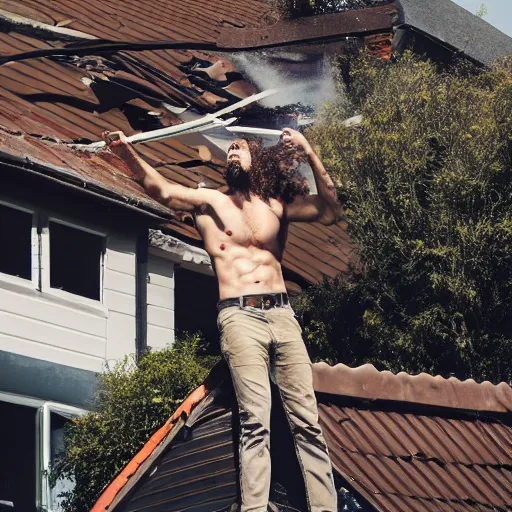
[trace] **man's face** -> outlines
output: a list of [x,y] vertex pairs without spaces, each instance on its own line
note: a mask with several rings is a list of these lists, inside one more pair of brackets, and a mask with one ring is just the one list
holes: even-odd
[[228,167],[236,162],[241,169],[246,172],[249,172],[251,167],[252,161],[251,155],[247,141],[243,139],[238,139],[231,144],[228,150],[227,157],[227,161]]

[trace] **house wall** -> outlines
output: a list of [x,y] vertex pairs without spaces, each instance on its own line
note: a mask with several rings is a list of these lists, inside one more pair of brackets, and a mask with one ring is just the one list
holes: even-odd
[[[3,281],[0,274],[0,350],[94,372],[101,371],[106,361],[113,362],[135,352],[135,297],[136,237],[108,232],[104,264],[103,305],[95,308],[70,300],[63,300],[34,290],[21,280],[16,284],[16,278]],[[150,254],[148,264],[148,329],[147,333],[148,345],[154,349],[160,349],[173,343],[174,339],[174,264]]]
[[135,295],[136,283],[135,279],[136,257],[136,236],[121,236],[117,234],[111,234],[107,241],[104,283],[104,302],[108,312],[105,334],[106,338],[105,357],[109,362],[123,358],[126,354],[135,353]]
[[174,272],[174,263],[154,255],[150,253],[148,261],[148,289],[147,291],[148,301],[147,319],[148,317],[147,340],[148,346],[155,350],[170,345],[174,342],[175,331],[174,329],[175,325],[174,316],[175,311],[174,296],[175,285]]
[[[135,352],[136,324],[136,249],[138,233],[147,228],[148,219],[122,206],[108,205],[99,200],[39,180],[33,183],[22,174],[13,172],[9,177],[9,187],[5,187],[0,194],[0,202],[6,206],[39,213],[40,220],[44,218],[105,235],[105,249],[101,282],[102,298],[100,302],[52,289],[47,274],[41,273],[42,281],[23,279],[0,273],[0,391],[79,405],[87,408],[87,404],[95,385],[95,373],[102,371],[105,366]],[[150,254],[148,264],[148,310],[147,343],[156,351],[174,342],[174,263]],[[32,253],[33,268],[39,266],[38,257],[42,257],[41,266],[48,268],[52,255],[46,261],[41,255],[48,254],[48,239],[42,236],[38,247],[37,222],[33,222]],[[10,250],[4,231],[0,244],[0,251]]]
[[[135,351],[135,236],[107,233],[106,250],[104,261],[104,301],[96,307],[77,300],[57,297],[34,290],[30,282],[0,275],[0,350],[94,372],[102,371],[106,360],[116,360]],[[74,219],[75,226],[81,224]]]

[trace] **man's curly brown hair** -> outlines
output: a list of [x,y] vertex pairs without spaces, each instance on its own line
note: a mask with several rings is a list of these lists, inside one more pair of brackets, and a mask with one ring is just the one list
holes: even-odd
[[[251,156],[251,168],[247,178],[247,185],[235,188],[243,192],[251,192],[267,202],[272,198],[281,200],[286,203],[291,203],[298,196],[306,196],[309,192],[309,187],[306,180],[298,170],[298,163],[305,160],[305,156],[293,148],[288,148],[281,144],[264,148],[261,139],[246,139]],[[235,187],[228,182],[234,193]],[[238,183],[244,183],[240,179]]]

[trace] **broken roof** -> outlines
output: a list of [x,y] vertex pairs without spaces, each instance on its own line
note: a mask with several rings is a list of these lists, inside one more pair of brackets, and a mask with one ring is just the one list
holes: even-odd
[[[320,418],[333,463],[340,500],[350,496],[365,511],[429,512],[434,511],[511,511],[512,495],[512,388],[504,383],[497,385],[422,375],[415,376],[378,371],[370,365],[352,369],[343,365],[332,367],[322,363],[313,366]],[[218,366],[204,384],[193,393],[104,492],[91,512],[117,511],[128,512],[161,506],[167,511],[207,512],[228,509],[237,499],[237,442],[233,433],[237,425],[236,402],[229,380]],[[273,469],[271,500],[281,510],[304,510],[304,491],[285,419],[278,400],[274,400],[272,431]]]
[[[14,62],[0,67],[0,128],[4,153],[27,159],[25,167],[69,181],[83,180],[83,185],[122,202],[168,218],[166,230],[200,242],[190,218],[178,216],[158,205],[134,182],[127,167],[107,153],[87,156],[74,150],[66,143],[96,141],[102,131],[120,129],[129,134],[183,123],[180,114],[187,108],[200,113],[213,112],[259,90],[224,54],[182,49],[136,52],[101,52],[97,55],[63,56]],[[322,52],[324,47],[304,44],[336,41],[344,45],[348,36],[362,38],[370,49],[384,58],[391,57],[393,29],[399,26],[411,27],[483,63],[512,52],[511,39],[448,0],[435,0],[426,6],[424,1],[366,2],[370,7],[292,21],[278,21],[269,3],[257,0],[240,3],[226,0],[214,4],[168,0],[154,5],[149,2],[89,2],[86,9],[71,2],[40,3],[4,1],[0,13],[0,51],[3,56],[34,50],[97,42],[181,41],[237,48],[299,45],[306,53]],[[283,263],[291,278],[306,282],[319,282],[325,277],[334,277],[348,268],[353,251],[344,223],[328,227],[315,224],[291,225]],[[204,137],[199,136],[153,142],[137,147],[144,158],[170,180],[193,188],[201,181],[215,188],[224,185],[222,154],[213,150]]]
[[[96,141],[102,131],[120,129],[129,134],[182,123],[179,115],[186,107],[200,113],[212,112],[257,92],[257,88],[239,72],[225,56],[200,51],[164,50],[138,53],[125,52],[113,55],[35,59],[12,63],[0,67],[2,86],[0,93],[0,140],[4,154],[22,158],[24,167],[45,175],[50,174],[64,181],[82,180],[84,187],[117,197],[120,201],[168,218],[165,230],[199,241],[199,237],[189,217],[183,218],[155,203],[132,179],[132,175],[124,164],[107,152],[89,154],[77,151],[69,144]],[[269,4],[255,0],[244,2],[243,10],[238,3],[226,0],[209,9],[208,4],[160,2],[156,8],[152,3],[131,2],[89,3],[85,10],[70,2],[36,4],[26,1],[3,3],[0,43],[1,55],[10,55],[29,50],[59,47],[66,43],[94,38],[126,41],[161,40],[214,41],[225,28],[260,27],[263,13],[269,11]],[[292,225],[282,267],[303,282],[320,282],[324,276],[333,277],[347,269],[352,249],[344,224],[328,227],[313,225]],[[174,182],[193,187],[202,181],[215,188],[223,186],[223,162],[201,136],[184,139],[173,138],[137,146],[138,151],[166,177]]]

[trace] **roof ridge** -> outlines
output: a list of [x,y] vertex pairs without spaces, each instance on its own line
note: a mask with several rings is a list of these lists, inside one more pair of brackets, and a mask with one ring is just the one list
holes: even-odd
[[314,364],[314,386],[316,391],[336,395],[375,400],[388,400],[444,407],[454,409],[507,413],[512,411],[512,387],[505,382],[495,385],[488,381],[478,383],[472,379],[462,381],[453,377],[447,379],[439,375],[435,376],[424,373],[417,375],[411,375],[405,372],[394,374],[390,371],[380,371],[370,364],[366,364],[355,368],[351,368],[341,363],[334,366],[323,362]]

